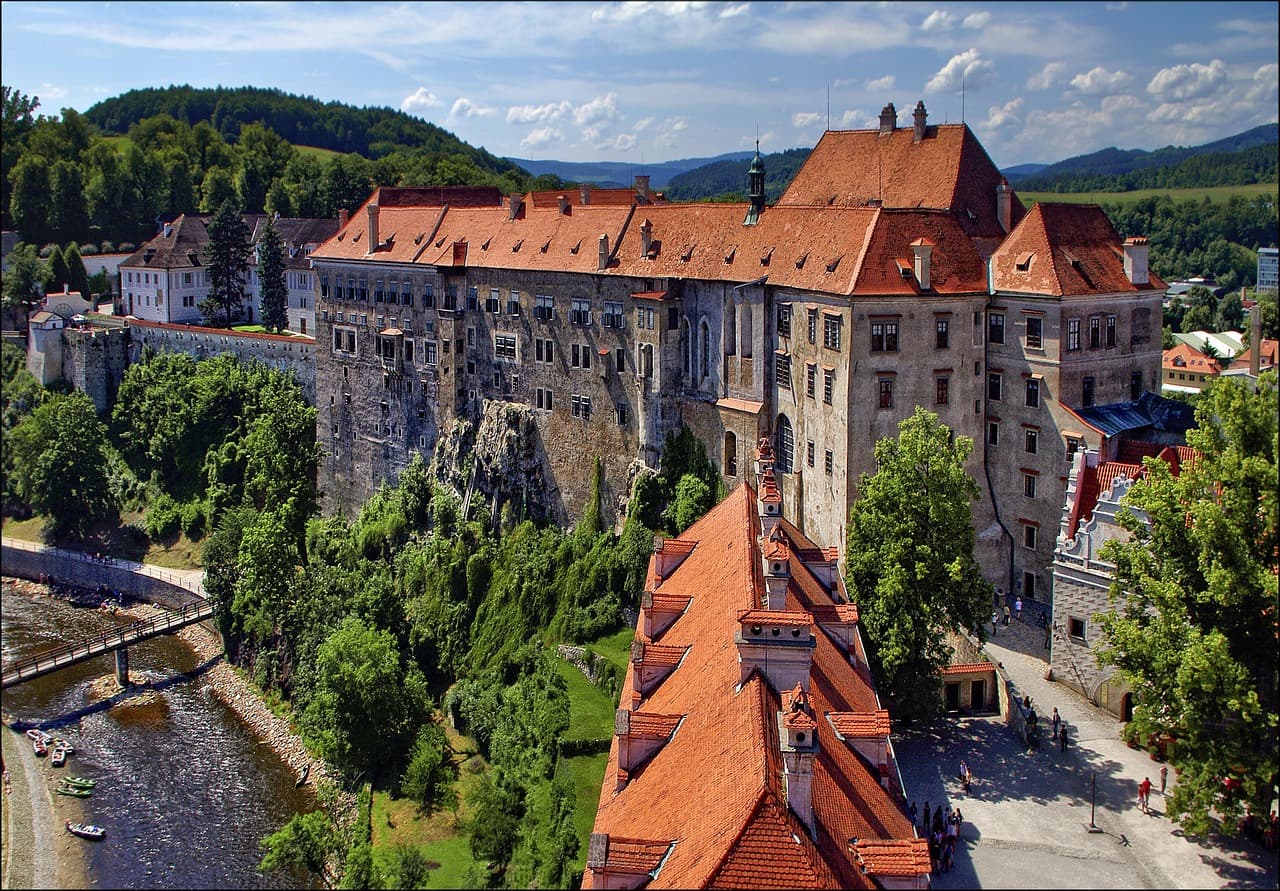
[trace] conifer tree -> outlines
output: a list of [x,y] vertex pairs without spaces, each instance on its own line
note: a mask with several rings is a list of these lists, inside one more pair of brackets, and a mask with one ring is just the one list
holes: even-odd
[[47,260],[48,276],[46,288],[46,292],[63,292],[63,285],[69,285],[69,272],[64,253],[60,245],[55,244],[52,249]]
[[285,246],[273,219],[269,219],[258,244],[258,271],[262,320],[263,325],[269,330],[278,332],[288,327]]
[[202,259],[207,268],[210,284],[210,295],[200,306],[201,313],[212,322],[222,315],[227,328],[241,312],[245,294],[244,272],[252,251],[249,229],[234,201],[226,200],[208,224],[209,243],[204,247]]

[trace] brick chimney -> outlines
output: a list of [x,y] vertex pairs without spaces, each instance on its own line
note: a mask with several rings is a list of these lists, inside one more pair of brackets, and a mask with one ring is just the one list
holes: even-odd
[[609,260],[609,239],[607,234],[600,234],[598,241],[598,270],[603,270],[607,268]]
[[641,224],[640,231],[642,242],[642,256],[648,257],[652,243],[652,224],[650,220],[646,218]]
[[925,239],[921,238],[912,242],[913,260],[914,273],[921,290],[929,290],[931,286],[931,253],[934,246]]
[[1149,244],[1147,239],[1142,237],[1130,237],[1125,240],[1123,246],[1125,274],[1133,285],[1148,285],[1150,281],[1148,267]]
[[742,610],[738,615],[738,628],[734,635],[740,664],[740,684],[745,682],[755,671],[761,673],[773,689],[780,692],[792,689],[798,684],[803,688],[808,688],[813,654],[816,645],[812,613],[798,611],[757,610]]
[[1263,348],[1261,322],[1262,324],[1262,302],[1256,302],[1250,312],[1250,345],[1249,372],[1255,381],[1260,373],[1261,356]]
[[372,203],[367,206],[368,232],[368,242],[367,253],[373,253],[379,245],[379,207],[376,203]]
[[523,202],[523,196],[519,193],[512,193],[508,196],[509,216],[509,221],[515,220],[519,215]]
[[561,194],[557,197],[559,212],[563,215],[568,215],[570,212],[570,202],[566,195]]
[[339,228],[345,227],[349,219],[349,211],[345,208],[339,208],[338,213]]
[[881,135],[885,135],[893,133],[896,129],[896,123],[897,113],[893,103],[889,102],[882,110],[879,117],[880,127],[879,131]]
[[590,185],[586,183],[580,184],[580,196],[581,204],[585,206],[590,204]]
[[780,529],[775,524],[770,534],[763,543],[761,549],[761,557],[763,565],[765,592],[764,609],[777,611],[785,609],[786,592],[790,578],[790,549]]
[[648,202],[650,193],[650,175],[635,175],[635,190],[646,203]]
[[787,805],[805,825],[811,837],[815,837],[815,823],[812,796],[812,783],[814,762],[819,749],[817,724],[807,694],[798,683],[784,698],[784,710],[778,713],[780,751],[783,757],[785,790]]
[[1010,232],[1012,212],[1012,199],[1013,191],[1008,183],[1006,178],[1002,176],[1001,180],[997,188],[997,218],[1002,230],[1006,233]]
[[921,99],[917,104],[913,113],[914,130],[913,133],[913,144],[921,142],[925,137],[927,114],[925,107]]

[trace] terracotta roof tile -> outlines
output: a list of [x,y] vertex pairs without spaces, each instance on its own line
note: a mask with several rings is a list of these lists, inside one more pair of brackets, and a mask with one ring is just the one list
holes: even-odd
[[683,715],[670,715],[640,712],[631,712],[629,718],[630,734],[635,737],[660,738],[664,739],[670,736],[683,719]]
[[946,666],[941,670],[943,675],[961,674],[968,673],[986,671],[995,671],[995,665],[989,662],[977,662],[975,663],[959,663]]
[[1192,372],[1209,375],[1216,375],[1221,372],[1221,368],[1216,360],[1209,357],[1201,350],[1188,344],[1180,342],[1173,347],[1162,352],[1162,370]]
[[927,839],[858,840],[851,845],[860,866],[870,876],[913,877],[928,876],[932,868]]
[[751,609],[742,611],[738,615],[738,624],[743,625],[757,624],[766,625],[779,625],[785,627],[808,627],[813,625],[813,616],[809,612],[780,610]]
[[878,709],[872,712],[831,712],[826,715],[828,722],[841,736],[851,738],[865,738],[888,737],[891,724],[888,710]]

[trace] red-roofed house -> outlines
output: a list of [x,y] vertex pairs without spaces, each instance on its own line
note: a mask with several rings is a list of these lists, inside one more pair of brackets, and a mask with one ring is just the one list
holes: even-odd
[[[632,663],[623,687],[583,881],[583,888],[928,887],[929,857],[903,810],[904,797],[889,734],[889,714],[881,709],[842,579],[826,573],[825,554],[760,496],[776,471],[767,440],[757,454],[755,487],[745,481],[678,539],[659,542],[637,626]],[[648,672],[651,655],[658,657],[660,676]],[[681,654],[674,667],[666,654]]]

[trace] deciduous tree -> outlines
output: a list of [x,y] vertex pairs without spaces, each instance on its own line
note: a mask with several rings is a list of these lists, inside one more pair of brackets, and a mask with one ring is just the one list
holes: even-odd
[[954,435],[934,414],[917,406],[913,415],[899,424],[899,436],[883,439],[875,446],[876,475],[861,474],[858,484],[859,499],[851,510],[847,554],[847,583],[850,597],[858,603],[863,625],[867,629],[878,686],[903,717],[925,717],[938,709],[939,672],[952,656],[945,634],[963,627],[982,637],[982,620],[992,601],[992,587],[984,580],[973,556],[975,537],[970,504],[979,497],[979,489],[964,467],[973,445],[968,437]]
[[454,773],[448,758],[448,741],[443,726],[432,721],[423,726],[419,732],[410,755],[410,760],[400,783],[402,794],[416,802],[422,811],[429,814],[435,810],[452,808],[456,803],[456,793],[453,788]]
[[258,868],[263,871],[284,870],[302,871],[319,878],[327,888],[331,887],[325,868],[326,858],[338,848],[338,834],[330,818],[321,809],[305,814],[295,814],[280,830],[262,839],[265,854]]
[[1277,575],[1280,565],[1277,525],[1277,375],[1270,370],[1261,376],[1256,389],[1241,378],[1217,379],[1196,401],[1197,426],[1186,437],[1198,455],[1175,476],[1166,462],[1147,458],[1146,473],[1131,487],[1119,520],[1129,532],[1129,540],[1108,542],[1101,553],[1117,567],[1111,590],[1113,608],[1099,617],[1108,642],[1100,649],[1100,660],[1117,666],[1137,691],[1132,728],[1140,739],[1167,733],[1176,739],[1170,760],[1179,773],[1167,810],[1189,832],[1203,834],[1213,829],[1215,813],[1231,824],[1248,809],[1260,816],[1268,815],[1278,778],[1277,722]]
[[40,259],[38,249],[34,244],[19,243],[9,255],[9,267],[3,274],[3,300],[6,307],[20,308],[24,314],[28,313],[33,305],[40,300],[48,283],[51,279],[51,274],[47,263]]

